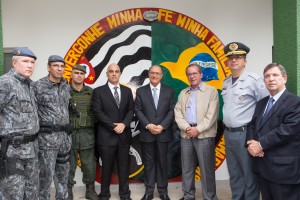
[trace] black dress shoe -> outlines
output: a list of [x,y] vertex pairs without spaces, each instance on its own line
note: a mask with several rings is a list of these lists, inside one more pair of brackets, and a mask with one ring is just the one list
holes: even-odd
[[145,194],[141,200],[152,200],[153,199],[153,195],[147,195]]
[[169,196],[166,194],[162,195],[160,197],[161,200],[170,200]]

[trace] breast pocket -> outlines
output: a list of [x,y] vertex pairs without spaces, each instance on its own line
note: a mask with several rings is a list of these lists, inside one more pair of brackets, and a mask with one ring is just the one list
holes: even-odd
[[253,95],[251,90],[246,87],[239,87],[234,89],[234,102],[238,104],[246,104],[251,102],[252,98]]
[[31,101],[30,97],[25,97],[24,95],[20,94],[18,94],[18,102],[21,114],[22,113],[32,113],[33,111],[33,105]]

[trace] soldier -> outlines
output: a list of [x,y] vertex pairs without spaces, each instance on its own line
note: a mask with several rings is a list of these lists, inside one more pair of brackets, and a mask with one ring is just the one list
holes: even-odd
[[81,170],[83,174],[82,182],[86,185],[86,189],[85,198],[88,199],[97,200],[98,198],[97,194],[95,191],[95,186],[96,162],[94,150],[95,137],[94,132],[94,120],[91,108],[92,88],[84,84],[84,80],[86,71],[84,67],[80,65],[75,65],[72,70],[71,77],[71,90],[70,111],[70,118],[71,124],[73,128],[72,133],[72,145],[70,155],[70,170],[69,174],[68,187],[69,199],[72,200],[73,198],[72,187],[77,183],[74,180],[75,173],[77,165],[77,161],[78,155],[80,156],[81,166]]
[[66,80],[62,78],[65,66],[65,62],[63,58],[56,55],[51,55],[48,60],[48,64],[47,68],[50,74],[34,83],[34,90],[38,105],[38,110],[40,126],[40,129],[38,137],[39,145],[39,160],[40,170],[39,174],[40,180],[39,200],[50,200],[50,188],[53,176],[56,192],[56,199],[68,199],[68,191],[67,189],[69,168],[69,154],[71,147],[71,143],[69,117],[69,113],[68,109],[70,96],[70,87]]
[[39,181],[37,173],[38,169],[38,143],[36,139],[39,128],[39,124],[36,104],[34,99],[34,94],[32,91],[32,82],[29,78],[33,73],[35,66],[35,62],[37,58],[32,51],[27,48],[17,48],[13,50],[12,64],[13,68],[7,73],[0,77],[0,135],[0,200],[8,200],[13,199],[20,200],[27,199],[34,200],[38,199],[38,191]]

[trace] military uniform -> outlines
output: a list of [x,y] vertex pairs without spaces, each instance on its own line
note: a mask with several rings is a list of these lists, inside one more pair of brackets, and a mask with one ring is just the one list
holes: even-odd
[[80,156],[81,168],[83,175],[82,182],[87,185],[87,189],[90,187],[94,188],[95,177],[96,173],[96,162],[94,150],[95,139],[94,128],[94,120],[91,108],[92,88],[84,85],[81,91],[78,91],[71,86],[71,97],[70,116],[71,124],[73,128],[72,133],[72,146],[70,154],[70,170],[69,174],[68,187],[73,187],[76,183],[74,180],[75,173],[77,165],[77,161],[78,155]]
[[42,78],[34,83],[34,90],[38,105],[38,111],[40,123],[40,130],[38,135],[39,147],[40,180],[40,194],[39,196],[40,200],[50,199],[50,188],[53,176],[56,189],[56,199],[67,199],[68,196],[67,187],[69,168],[69,154],[71,147],[71,141],[69,121],[69,113],[68,109],[70,96],[70,86],[63,77],[59,83],[55,83],[49,80],[48,75],[47,77]]
[[[37,171],[38,173],[38,143],[36,139],[36,136],[39,129],[39,124],[37,111],[37,107],[30,79],[24,77],[13,68],[6,74],[0,77],[0,143],[1,154],[0,165],[1,170],[0,175],[0,200],[20,200],[27,199],[34,200],[38,199],[38,190],[39,182]],[[21,48],[18,51],[21,56],[28,56],[37,59],[32,52],[27,49]],[[23,51],[30,54],[20,54]],[[5,162],[7,166],[3,166]]]
[[[232,200],[246,199],[249,200],[255,200],[259,199],[259,191],[257,179],[252,170],[252,160],[246,149],[245,144],[247,125],[250,122],[256,106],[257,102],[264,97],[268,95],[268,92],[265,86],[263,78],[254,73],[248,72],[245,70],[241,70],[243,71],[234,82],[232,75],[229,76],[224,80],[222,88],[222,96],[224,104],[223,107],[223,122],[225,126],[225,132],[224,130],[226,149],[226,156],[228,169],[230,177],[230,182],[232,193]],[[234,42],[227,45],[224,49],[227,57],[234,56],[244,56],[251,50],[242,43]]]

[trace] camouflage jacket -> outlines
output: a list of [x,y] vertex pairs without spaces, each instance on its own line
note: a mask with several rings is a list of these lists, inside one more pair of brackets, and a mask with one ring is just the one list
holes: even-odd
[[[54,83],[49,80],[49,76],[45,76],[47,77],[42,78],[34,83],[34,90],[37,101],[38,107],[38,111],[40,126],[66,125],[69,124],[69,113],[68,109],[70,97],[70,87],[66,80],[62,79],[60,83]],[[70,137],[64,132],[58,132],[53,134],[43,133],[39,133],[39,142],[40,148],[52,148],[56,149],[64,142],[70,143]]]
[[[33,135],[37,133],[39,129],[39,123],[37,110],[37,106],[35,101],[35,97],[32,88],[32,81],[21,76],[15,69],[11,69],[9,72],[0,77],[0,119],[0,136],[5,137],[12,137],[18,135]],[[37,142],[29,142],[16,149],[11,145],[8,146],[7,154],[8,158],[13,156],[19,158],[31,158],[37,156]]]

